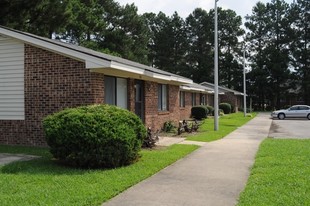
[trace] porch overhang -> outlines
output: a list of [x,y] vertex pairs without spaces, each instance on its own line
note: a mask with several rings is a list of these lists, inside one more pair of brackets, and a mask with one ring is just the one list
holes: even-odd
[[196,93],[211,94],[213,91],[208,90],[200,88],[196,88],[184,85],[182,85],[181,87],[180,85],[180,90],[182,91],[186,91]]
[[109,66],[98,68],[90,68],[91,73],[92,72],[101,73],[105,75],[125,78],[129,78],[147,81],[150,81],[165,84],[179,85],[192,83],[192,80],[185,78],[184,78],[177,76],[169,75],[167,74],[154,72],[147,69],[139,68],[121,64],[117,62],[110,62]]

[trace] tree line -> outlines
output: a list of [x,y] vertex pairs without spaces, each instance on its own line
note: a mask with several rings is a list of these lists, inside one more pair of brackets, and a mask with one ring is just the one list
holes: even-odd
[[[0,25],[28,32],[50,38],[56,38],[68,42],[135,61],[190,78],[199,83],[204,81],[213,82],[214,54],[214,9],[207,11],[197,7],[187,18],[180,17],[176,11],[171,17],[163,13],[145,13],[139,16],[137,7],[133,4],[122,6],[114,0],[56,0],[52,1],[44,0],[0,0]],[[272,0],[267,3],[258,2],[253,8],[251,14],[247,15],[244,24],[241,17],[234,10],[218,8],[219,60],[219,84],[242,92],[242,75],[243,67],[242,63],[243,41],[244,41],[250,70],[247,75],[248,93],[260,109],[268,105],[272,107],[279,107],[284,105],[283,100],[292,95],[302,98],[306,104],[310,104],[310,70],[309,66],[310,10],[310,0],[298,0],[290,5],[283,0]]]

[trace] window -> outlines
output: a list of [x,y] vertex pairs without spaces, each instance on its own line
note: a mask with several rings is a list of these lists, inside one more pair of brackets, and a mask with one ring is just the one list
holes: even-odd
[[127,109],[127,79],[122,78],[118,78],[107,76],[105,76],[104,85],[105,83],[105,102],[106,104],[115,105],[119,107]]
[[291,110],[298,110],[299,109],[298,106],[294,106],[289,109]]
[[127,79],[119,78],[115,79],[117,80],[116,99],[116,105],[122,108],[128,109],[127,108]]
[[200,99],[200,105],[206,105],[206,95],[205,94],[201,94]]
[[179,102],[180,107],[185,107],[185,92],[184,91],[180,91],[180,96],[179,99],[180,97]]
[[159,84],[158,87],[158,110],[161,111],[168,111],[168,87],[167,85]]
[[300,105],[299,110],[309,110],[309,107],[305,106],[301,106]]
[[192,93],[192,106],[195,106],[196,104],[196,93]]

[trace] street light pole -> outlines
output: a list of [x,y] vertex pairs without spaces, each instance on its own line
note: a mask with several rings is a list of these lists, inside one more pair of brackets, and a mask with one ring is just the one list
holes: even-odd
[[244,108],[244,117],[246,117],[247,110],[246,101],[246,71],[245,60],[246,62],[245,57],[245,51],[246,47],[244,42],[243,45],[243,83],[244,93],[243,91],[244,95],[244,104],[243,102]]
[[214,42],[214,131],[218,131],[219,127],[219,126],[218,119],[219,121],[218,114],[219,109],[218,98],[218,18],[217,5],[217,1],[219,0],[215,0],[215,19],[214,26],[215,24]]

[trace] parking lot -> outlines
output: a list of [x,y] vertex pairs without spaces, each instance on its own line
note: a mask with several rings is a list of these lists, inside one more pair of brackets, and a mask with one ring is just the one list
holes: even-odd
[[310,120],[306,119],[288,119],[282,120],[274,119],[272,122],[271,127],[269,133],[269,137],[280,138],[295,138],[306,139],[310,138]]

